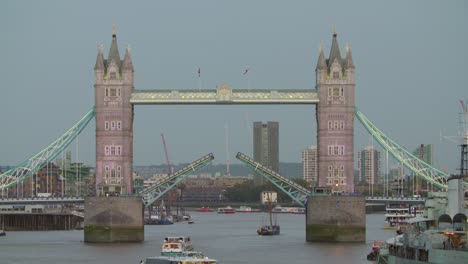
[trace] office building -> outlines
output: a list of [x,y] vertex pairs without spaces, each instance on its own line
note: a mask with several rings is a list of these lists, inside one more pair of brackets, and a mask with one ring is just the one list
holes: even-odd
[[[278,173],[279,171],[279,122],[269,122],[265,123],[259,122],[254,122],[253,141],[254,148],[253,151],[254,160]],[[254,177],[254,185],[261,185],[265,183],[265,180],[263,176],[255,172]]]
[[310,148],[303,151],[302,154],[302,172],[304,180],[305,180],[310,183],[314,183],[314,187],[318,179],[317,152],[317,146],[311,146]]
[[375,149],[374,146],[368,146],[363,150],[358,153],[358,178],[359,182],[365,181],[366,183],[373,184],[377,184],[381,176],[381,170],[380,172],[381,167],[380,163],[381,161],[380,156],[380,152]]

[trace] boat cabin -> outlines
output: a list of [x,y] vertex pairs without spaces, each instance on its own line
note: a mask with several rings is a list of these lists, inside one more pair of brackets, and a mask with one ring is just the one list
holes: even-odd
[[163,242],[161,254],[164,256],[168,256],[175,255],[171,253],[178,253],[186,251],[190,251],[193,250],[192,243],[190,237],[181,236],[179,237],[166,237]]

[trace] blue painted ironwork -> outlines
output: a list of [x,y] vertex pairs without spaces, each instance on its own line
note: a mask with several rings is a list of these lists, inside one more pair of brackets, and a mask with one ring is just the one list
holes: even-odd
[[306,188],[296,183],[289,179],[284,177],[272,170],[260,164],[244,154],[237,152],[236,158],[247,165],[251,167],[257,172],[267,179],[281,190],[287,194],[295,201],[299,204],[304,207],[307,201],[307,197],[310,195],[310,191]]
[[[362,112],[355,108],[355,114],[357,118],[371,135],[377,140],[382,147],[390,152],[392,156],[403,164],[416,175],[425,181],[445,190],[447,189],[447,182],[448,174],[435,168],[421,160],[400,146],[394,141],[387,136],[372,123]],[[465,182],[465,187],[467,186]]]
[[215,158],[212,153],[210,153],[191,163],[180,170],[171,175],[166,176],[145,189],[138,194],[146,198],[145,207],[152,206],[153,202],[160,198],[168,191],[173,188],[181,181],[189,175],[187,174],[205,165]]
[[44,167],[50,161],[57,157],[63,150],[67,148],[72,141],[80,134],[94,116],[95,112],[94,107],[72,127],[59,138],[52,143],[47,147],[37,154],[21,163],[13,168],[5,172],[0,175],[0,191],[25,180]]

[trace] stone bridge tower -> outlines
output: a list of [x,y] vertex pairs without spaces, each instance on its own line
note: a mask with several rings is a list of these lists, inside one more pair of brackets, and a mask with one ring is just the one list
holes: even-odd
[[96,131],[96,192],[98,196],[109,194],[129,194],[133,193],[132,176],[133,150],[133,107],[130,102],[130,98],[134,87],[134,71],[129,48],[127,46],[125,55],[123,60],[120,59],[115,30],[112,35],[112,41],[107,60],[104,58],[102,44],[99,49],[95,66],[95,109]]
[[331,187],[333,192],[354,192],[354,166],[353,155],[354,151],[353,146],[355,94],[355,68],[352,57],[350,48],[346,46],[346,56],[342,59],[338,44],[336,30],[333,35],[332,44],[329,57],[326,60],[322,46],[320,49],[319,57],[316,69],[316,87],[318,91],[319,101],[317,105],[316,114],[318,129],[317,133],[318,151],[318,186],[323,187]]

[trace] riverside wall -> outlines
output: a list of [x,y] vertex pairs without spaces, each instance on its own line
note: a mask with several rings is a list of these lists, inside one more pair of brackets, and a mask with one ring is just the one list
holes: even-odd
[[85,198],[84,238],[85,242],[103,243],[126,242],[140,242],[144,241],[144,228],[143,205],[141,197],[109,196],[111,197],[89,197]]
[[309,242],[365,242],[366,224],[366,206],[365,197],[361,196],[310,196],[307,203],[306,224],[306,240]]

